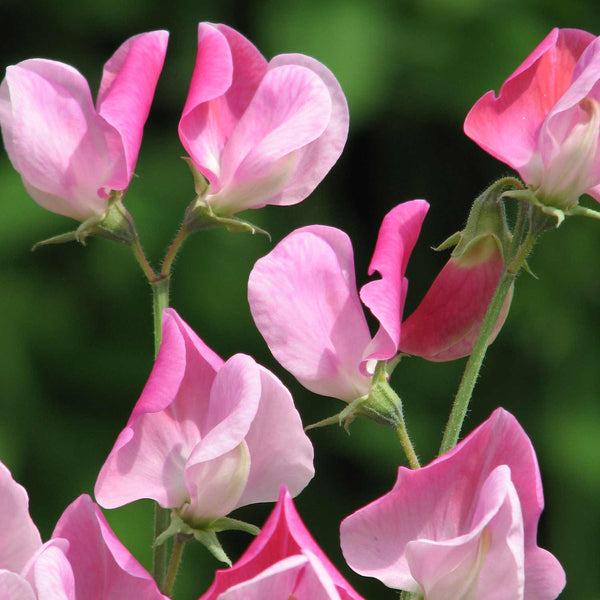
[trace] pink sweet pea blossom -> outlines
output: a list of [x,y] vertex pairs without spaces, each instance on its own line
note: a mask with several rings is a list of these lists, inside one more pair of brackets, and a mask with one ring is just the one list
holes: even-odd
[[485,150],[518,171],[523,179],[532,189],[541,202],[560,208],[576,206],[579,195],[587,193],[600,201],[600,153],[598,145],[600,133],[600,39],[586,32],[573,29],[554,29],[504,83],[497,98],[491,90],[475,104],[465,120],[465,133]]
[[61,516],[51,540],[42,545],[38,530],[29,516],[27,495],[24,489],[13,480],[7,468],[0,462],[0,600],[109,600],[114,598],[139,597],[149,600],[166,600],[150,576],[116,538],[101,513],[88,496],[82,496],[70,505]]
[[[484,237],[475,244],[471,250],[459,257],[451,257],[435,279],[428,291],[413,313],[402,324],[402,334],[399,346],[400,351],[436,362],[447,361],[466,356],[471,353],[491,300],[504,269],[504,260],[498,244],[490,237]],[[513,293],[512,286],[503,305],[491,337],[490,344],[494,340],[502,327],[508,314]]]
[[72,569],[65,555],[68,544],[65,540],[51,540],[43,545],[38,531],[29,514],[27,493],[24,488],[14,481],[8,469],[0,462],[0,600],[41,600],[45,598],[52,598],[58,600],[75,600]]
[[152,498],[165,508],[179,509],[179,516],[190,526],[199,527],[227,514],[237,507],[258,502],[274,501],[282,484],[288,485],[294,495],[300,492],[314,475],[312,446],[304,431],[290,394],[275,376],[248,356],[237,354],[225,362],[206,346],[173,309],[165,309],[162,342],[153,370],[126,426],[119,436],[99,475],[95,489],[96,498],[103,507],[112,508],[143,498]]
[[0,86],[0,123],[5,146],[13,166],[19,173],[28,192],[36,202],[46,209],[81,221],[104,214],[107,209],[111,191],[126,191],[133,174],[141,142],[143,130],[165,55],[168,36],[167,31],[156,31],[135,36],[126,41],[105,65],[95,108],[87,81],[79,72],[69,65],[44,59],[31,59],[7,68],[6,75]]
[[149,573],[144,569],[115,536],[98,507],[85,493],[75,500],[64,512],[59,520],[53,533],[53,537],[68,540],[68,548],[65,553],[73,570],[76,600],[88,600],[122,598],[142,598],[146,600],[168,600],[159,591],[155,582]]
[[369,273],[380,272],[383,278],[367,283],[361,290],[361,299],[379,320],[380,327],[375,337],[371,338],[356,286],[352,245],[347,235],[338,229],[324,226],[309,226],[296,230],[285,238],[266,256],[257,261],[250,275],[248,287],[248,298],[254,321],[276,359],[308,389],[316,393],[350,402],[368,393],[372,374],[368,361],[389,359],[396,354],[400,336],[400,321],[407,288],[404,272],[429,205],[424,200],[414,200],[397,206],[384,219]]
[[335,77],[324,65],[309,57],[298,54],[279,55],[268,62],[246,38],[227,26],[200,22],[198,30],[198,54],[189,92],[179,127],[180,138],[194,165],[210,183],[204,200],[217,215],[226,216],[250,208],[258,208],[267,204],[288,205],[298,203],[309,195],[336,162],[345,144],[348,128],[348,109],[344,95]]
[[400,466],[396,483],[390,492],[346,518],[341,524],[341,546],[348,564],[358,573],[377,578],[389,587],[415,592],[428,600],[550,600],[556,598],[565,584],[565,573],[554,556],[536,545],[538,519],[543,508],[543,493],[537,460],[531,442],[514,417],[502,409],[497,409],[492,416],[453,449],[421,469],[411,470]]
[[282,488],[277,504],[261,531],[243,555],[231,568],[217,571],[213,584],[199,600],[262,600],[266,598],[294,598],[298,600],[363,600],[340,574],[318,546],[302,522],[286,489]]
[[[308,389],[316,393],[350,402],[368,394],[373,373],[372,362],[391,359],[399,350],[431,360],[452,360],[470,353],[503,267],[502,257],[495,242],[485,237],[460,259],[451,259],[438,276],[422,303],[405,323],[401,323],[408,284],[404,274],[428,207],[424,200],[416,200],[397,205],[383,219],[368,275],[378,271],[382,277],[363,285],[360,298],[378,320],[379,328],[375,336],[371,336],[356,287],[351,241],[341,230],[323,226],[309,226],[294,231],[281,241],[269,254],[257,261],[249,277],[248,299],[254,321],[276,359]],[[498,322],[495,333],[501,328],[510,303],[509,297]]]

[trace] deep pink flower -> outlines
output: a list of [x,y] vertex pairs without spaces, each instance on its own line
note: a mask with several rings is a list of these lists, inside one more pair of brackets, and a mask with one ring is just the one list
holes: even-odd
[[550,600],[556,598],[565,584],[565,573],[554,556],[536,545],[537,525],[543,506],[543,493],[537,460],[531,442],[514,417],[502,409],[497,409],[492,416],[453,449],[421,469],[411,470],[400,466],[396,483],[390,492],[346,518],[341,524],[341,546],[348,564],[358,573],[377,578],[389,587],[415,592],[430,600],[506,600]]
[[364,285],[360,294],[364,303],[378,319],[380,326],[376,336],[371,337],[356,287],[352,245],[347,235],[338,229],[322,226],[309,226],[296,230],[285,238],[266,256],[257,261],[250,275],[248,287],[248,299],[254,320],[275,358],[307,388],[316,393],[341,399],[350,402],[368,393],[372,374],[368,361],[389,359],[396,354],[400,337],[400,323],[407,287],[404,274],[410,254],[416,242],[428,205],[424,200],[416,200],[396,206],[384,219],[368,274],[378,271],[383,277]]
[[268,62],[246,38],[227,26],[200,22],[198,30],[198,54],[189,92],[179,127],[180,138],[193,163],[209,182],[207,194],[203,199],[217,215],[225,216],[250,208],[258,208],[267,204],[288,205],[298,203],[309,195],[336,162],[345,144],[348,128],[348,109],[344,95],[335,77],[324,65],[309,57],[298,54],[279,55]]
[[[504,261],[501,250],[495,240],[488,236],[481,239],[466,253],[458,257],[451,257],[433,282],[428,291],[413,313],[402,324],[402,334],[398,350],[402,352],[438,362],[453,360],[470,354],[472,350],[493,295],[497,287],[504,268]],[[505,300],[489,343],[492,343],[502,327],[508,314],[513,293],[512,286]]]
[[21,176],[28,192],[36,202],[48,210],[82,221],[106,211],[111,190],[126,191],[132,177],[140,146],[144,126],[164,59],[168,36],[167,31],[157,31],[134,36],[125,42],[105,65],[95,108],[87,81],[77,70],[63,63],[41,59],[31,59],[7,68],[6,75],[0,86],[0,123],[5,146],[13,166]]
[[466,117],[465,133],[485,150],[517,171],[543,203],[561,208],[573,207],[581,194],[588,193],[600,202],[600,152],[598,146],[600,134],[600,39],[584,31],[572,29],[554,29],[504,83],[497,98],[491,90],[477,102]]
[[282,487],[277,504],[261,531],[243,555],[231,568],[217,571],[213,584],[199,600],[262,600],[266,598],[295,598],[299,600],[363,600],[360,596],[340,574],[318,546],[302,522],[286,489]]
[[96,498],[103,507],[112,508],[143,498],[152,498],[165,508],[179,509],[180,516],[191,526],[200,526],[225,515],[240,506],[258,502],[274,501],[282,484],[288,485],[294,495],[299,493],[314,475],[312,446],[305,433],[289,392],[275,376],[248,356],[237,354],[225,362],[206,346],[172,308],[164,311],[162,344],[150,377],[125,428],[121,433],[100,472],[95,489]]

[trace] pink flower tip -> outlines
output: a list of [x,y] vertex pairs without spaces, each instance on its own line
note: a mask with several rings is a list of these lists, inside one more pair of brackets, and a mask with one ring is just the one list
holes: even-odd
[[542,203],[561,209],[575,206],[580,195],[587,193],[600,201],[600,39],[584,31],[573,29],[554,29],[504,83],[497,97],[490,91],[476,102],[466,118],[464,126],[465,133],[486,151],[516,170]]
[[363,600],[337,570],[319,547],[301,520],[288,491],[283,486],[276,505],[261,531],[242,556],[231,568],[217,571],[214,582],[200,600],[261,600],[265,598],[295,598],[299,600]]

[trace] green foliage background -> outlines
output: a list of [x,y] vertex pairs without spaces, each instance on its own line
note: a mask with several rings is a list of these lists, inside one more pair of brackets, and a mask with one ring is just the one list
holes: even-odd
[[[160,260],[194,192],[176,129],[195,59],[197,21],[227,22],[251,39],[266,56],[297,51],[317,57],[336,73],[347,95],[351,116],[351,134],[341,160],[310,198],[295,207],[262,209],[247,216],[272,233],[274,244],[295,227],[315,223],[334,225],[348,231],[354,242],[359,285],[364,283],[379,224],[386,211],[402,201],[423,196],[432,206],[408,271],[410,285],[407,313],[415,307],[447,256],[429,250],[463,225],[471,201],[487,184],[509,171],[462,135],[462,121],[473,102],[488,90],[497,88],[553,26],[578,27],[600,35],[600,14],[591,0],[401,0],[386,2],[363,0],[246,1],[194,2],[189,1],[65,0],[59,2],[0,0],[0,65],[9,65],[31,57],[53,58],[76,66],[97,90],[103,64],[124,39],[139,32],[162,28],[172,32],[169,48],[133,182],[125,198],[146,249],[155,264]],[[127,419],[152,366],[151,298],[148,286],[126,248],[93,239],[86,248],[68,244],[29,252],[34,242],[73,228],[72,221],[44,211],[28,197],[5,155],[0,155],[0,458],[29,492],[31,513],[46,538],[65,507],[82,492],[92,493],[98,470]],[[500,404],[515,414],[534,442],[540,462],[547,504],[538,540],[563,563],[569,580],[562,599],[600,599],[598,557],[600,490],[600,277],[595,258],[600,247],[600,224],[573,219],[543,238],[530,263],[538,278],[520,277],[508,322],[489,352],[464,432],[472,430]],[[264,238],[213,231],[189,239],[175,267],[171,304],[213,349],[226,358],[237,352],[247,352],[277,373],[292,391],[305,424],[328,416],[341,409],[340,402],[308,394],[274,361],[253,324],[246,302],[246,278],[255,261],[273,246]],[[396,596],[376,581],[359,578],[345,566],[338,544],[339,520],[390,489],[403,456],[393,434],[369,422],[355,422],[349,436],[335,427],[311,432],[316,454],[317,477],[297,499],[298,509],[319,543],[361,594],[373,600]],[[464,361],[436,365],[412,358],[399,365],[392,381],[404,400],[409,428],[424,463],[433,458]],[[147,567],[150,557],[152,507],[148,501],[106,513],[121,539]],[[174,598],[196,599],[210,583],[216,563],[202,548],[188,548]],[[237,558],[249,540],[245,535],[223,535],[224,546]],[[239,510],[237,516],[262,524],[271,505]]]

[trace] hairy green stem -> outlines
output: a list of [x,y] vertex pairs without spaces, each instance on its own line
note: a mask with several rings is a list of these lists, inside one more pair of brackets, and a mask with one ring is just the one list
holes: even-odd
[[[160,348],[162,337],[162,315],[164,308],[169,307],[169,289],[170,277],[167,276],[151,282],[153,297],[154,335],[154,341],[155,357],[157,356]],[[162,589],[167,570],[168,543],[164,543],[154,547],[153,556],[153,576],[159,588]],[[167,529],[170,521],[170,511],[161,507],[156,502],[155,506],[154,523],[154,540]]]
[[439,451],[440,456],[455,446],[458,440],[474,388],[496,323],[506,297],[518,273],[532,249],[538,235],[529,231],[522,244],[517,238],[517,249],[509,253],[510,261],[504,270],[483,321],[472,352],[467,362],[454,402],[446,427]]
[[163,586],[161,590],[165,595],[169,596],[172,592],[182,558],[186,542],[190,539],[191,535],[181,534],[177,534],[174,539],[173,547],[171,557]]
[[161,272],[161,276],[169,278],[173,262],[184,241],[186,240],[190,233],[186,226],[182,225],[167,252],[163,261]]

